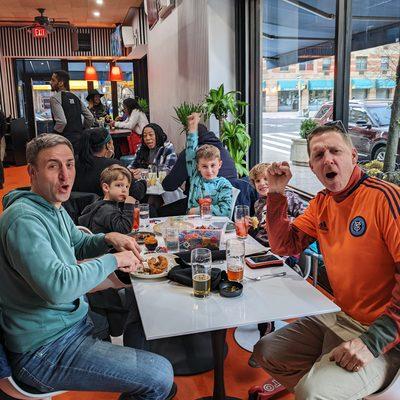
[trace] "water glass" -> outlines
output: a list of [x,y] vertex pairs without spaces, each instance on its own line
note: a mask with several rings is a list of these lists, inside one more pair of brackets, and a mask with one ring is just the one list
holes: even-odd
[[140,215],[140,228],[146,228],[150,226],[149,215],[149,204],[145,203],[139,205]]
[[241,239],[246,239],[248,235],[249,223],[250,215],[249,211],[249,207],[246,205],[239,205],[235,207],[234,217],[236,233],[237,237]]
[[205,298],[209,296],[211,288],[211,265],[212,261],[211,250],[203,248],[199,248],[191,251],[191,256],[192,276],[194,296],[198,298]]
[[179,232],[178,228],[172,227],[166,227],[164,231],[165,244],[169,252],[174,253],[179,252]]
[[141,179],[146,181],[148,180],[149,172],[147,169],[141,169]]
[[212,212],[211,205],[207,203],[204,203],[200,205],[200,214],[202,219],[206,220],[210,220],[212,217]]
[[228,239],[226,245],[227,274],[230,281],[243,282],[244,269],[245,247],[245,243],[243,240],[233,239]]

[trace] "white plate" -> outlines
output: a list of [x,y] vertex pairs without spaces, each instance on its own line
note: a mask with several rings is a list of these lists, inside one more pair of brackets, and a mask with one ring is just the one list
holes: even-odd
[[155,279],[165,277],[167,276],[170,269],[174,266],[178,265],[175,261],[176,256],[174,254],[162,253],[148,253],[144,255],[142,255],[142,256],[145,261],[146,261],[151,258],[157,258],[158,256],[162,256],[166,257],[168,261],[168,265],[167,269],[163,272],[159,274],[148,274],[139,272],[135,272],[131,274],[134,277],[144,279]]

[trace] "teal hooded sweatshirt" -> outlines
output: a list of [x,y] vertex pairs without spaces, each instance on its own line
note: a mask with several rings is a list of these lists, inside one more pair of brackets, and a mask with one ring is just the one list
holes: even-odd
[[[36,349],[61,337],[74,325],[87,316],[88,306],[82,296],[105,280],[117,267],[117,259],[111,254],[102,255],[110,250],[104,239],[104,234],[88,235],[78,230],[63,207],[57,208],[42,197],[32,192],[15,190],[3,197],[4,211],[0,218],[0,292],[1,326],[4,332],[6,348],[17,353],[24,353]],[[77,260],[94,258],[78,264]]]

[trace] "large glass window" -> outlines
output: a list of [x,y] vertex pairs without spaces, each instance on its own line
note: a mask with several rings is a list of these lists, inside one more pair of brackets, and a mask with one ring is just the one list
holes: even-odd
[[74,94],[78,96],[83,103],[86,104],[86,98],[88,93],[88,89],[87,82],[84,77],[85,73],[86,63],[84,62],[68,62],[68,70],[70,77],[70,89]]
[[[290,160],[292,139],[300,138],[299,134],[301,122],[308,117],[313,117],[323,106],[327,113],[332,108],[334,73],[334,45],[335,23],[333,18],[326,18],[326,14],[334,14],[336,9],[336,0],[326,0],[317,4],[321,10],[320,14],[308,11],[292,2],[281,0],[263,0],[263,18],[262,22],[263,32],[263,62],[262,79],[264,83],[262,89],[263,93],[262,160],[266,162]],[[309,0],[302,3],[311,3]],[[312,2],[315,8],[316,2]]]
[[[391,111],[391,104],[394,94],[396,70],[400,52],[400,26],[392,21],[393,17],[400,18],[400,2],[391,0],[383,2],[376,0],[353,0],[352,21],[353,28],[351,61],[349,130],[361,160],[365,159],[376,158],[383,160],[386,140],[390,123]],[[360,14],[364,18],[359,18]]]
[[102,101],[109,109],[111,114],[113,113],[112,100],[112,93],[111,82],[109,81],[110,63],[108,62],[93,62],[93,66],[94,66],[97,72],[99,80],[93,82],[94,86],[100,93],[104,94]]
[[117,90],[118,106],[118,110],[121,111],[122,109],[122,102],[127,98],[135,98],[134,86],[133,63],[131,62],[118,62],[117,64],[121,69],[123,73],[123,82],[117,82]]

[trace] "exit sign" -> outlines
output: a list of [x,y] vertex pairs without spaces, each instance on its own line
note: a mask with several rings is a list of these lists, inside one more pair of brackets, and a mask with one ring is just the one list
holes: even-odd
[[45,28],[43,27],[35,27],[32,29],[33,37],[38,38],[42,38],[47,37],[47,32]]

